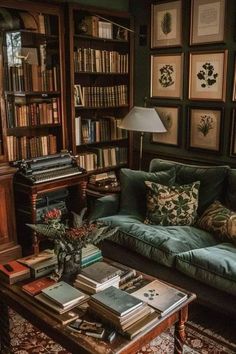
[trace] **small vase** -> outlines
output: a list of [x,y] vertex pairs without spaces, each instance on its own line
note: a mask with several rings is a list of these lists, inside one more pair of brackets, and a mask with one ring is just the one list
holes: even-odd
[[58,273],[61,274],[60,280],[65,280],[70,281],[70,282],[74,280],[76,276],[80,271],[81,267],[81,256],[82,252],[81,249],[77,249],[79,250],[73,250],[73,252],[67,253],[64,250],[60,252],[58,252]]

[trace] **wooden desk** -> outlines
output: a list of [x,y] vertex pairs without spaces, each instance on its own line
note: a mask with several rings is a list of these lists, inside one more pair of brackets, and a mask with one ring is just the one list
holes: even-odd
[[[122,336],[118,335],[112,344],[105,341],[100,340],[81,334],[75,333],[69,330],[67,326],[63,326],[51,316],[49,311],[46,312],[44,307],[32,297],[21,291],[19,285],[10,285],[0,282],[0,337],[3,353],[3,349],[7,351],[10,346],[9,335],[9,329],[8,306],[17,312],[31,323],[69,351],[75,354],[79,354],[89,353],[94,354],[98,353],[111,354],[135,354],[140,348],[165,331],[173,325],[175,325],[175,349],[174,353],[178,354],[182,353],[183,345],[185,338],[185,323],[188,317],[188,305],[197,297],[193,294],[189,292],[187,300],[164,317],[159,319],[147,330],[138,335],[134,339],[129,340]],[[150,281],[155,278],[145,275]]]

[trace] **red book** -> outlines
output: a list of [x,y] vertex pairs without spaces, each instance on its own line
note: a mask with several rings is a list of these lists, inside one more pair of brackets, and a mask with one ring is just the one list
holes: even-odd
[[55,283],[55,280],[45,277],[46,278],[41,278],[33,281],[22,286],[22,290],[29,294],[30,295],[34,296],[40,293],[42,290]]
[[9,261],[8,263],[4,264],[0,264],[0,278],[1,278],[6,281],[10,284],[13,284],[18,281],[29,278],[30,276],[30,269],[27,267],[21,264],[16,261]]

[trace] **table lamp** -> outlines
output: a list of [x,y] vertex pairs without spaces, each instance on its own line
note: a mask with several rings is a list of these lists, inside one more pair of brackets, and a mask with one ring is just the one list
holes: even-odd
[[143,147],[143,137],[145,132],[154,133],[162,133],[167,131],[162,122],[155,108],[140,107],[134,106],[129,112],[122,120],[118,128],[129,130],[127,131],[134,131],[141,132],[140,138],[139,161],[139,170],[141,170],[142,161]]

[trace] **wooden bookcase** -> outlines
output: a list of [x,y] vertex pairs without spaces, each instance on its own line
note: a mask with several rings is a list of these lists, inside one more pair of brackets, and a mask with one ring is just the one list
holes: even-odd
[[127,13],[95,8],[75,4],[71,4],[67,6],[66,43],[68,47],[66,59],[67,77],[67,91],[68,113],[68,127],[70,148],[78,157],[78,163],[90,173],[101,172],[126,166],[131,163],[131,138],[126,131],[117,128],[120,120],[126,115],[133,103],[132,81],[133,77],[133,33],[124,29],[123,27],[132,29],[133,25],[131,16]]

